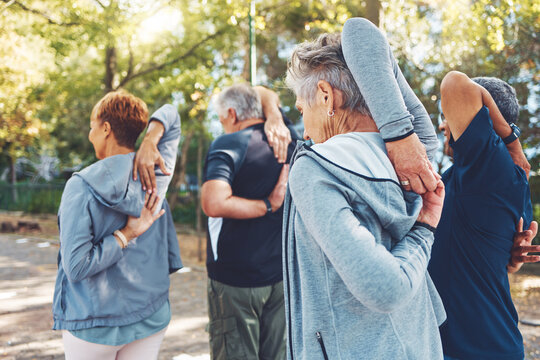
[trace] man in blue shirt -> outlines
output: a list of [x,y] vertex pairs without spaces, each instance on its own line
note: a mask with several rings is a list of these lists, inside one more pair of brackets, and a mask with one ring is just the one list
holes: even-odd
[[[524,358],[523,340],[518,328],[518,317],[511,298],[507,273],[517,271],[523,262],[539,261],[539,256],[528,256],[527,251],[539,251],[540,247],[529,246],[537,231],[537,224],[532,221],[532,211],[529,186],[527,179],[530,167],[522,151],[518,138],[519,130],[513,123],[517,120],[518,106],[514,90],[501,80],[493,78],[478,78],[475,83],[464,74],[457,72],[449,72],[441,84],[441,105],[446,120],[442,127],[446,137],[445,150],[452,156],[455,164],[442,175],[447,191],[442,215],[435,237],[429,269],[430,274],[440,294],[447,312],[447,322],[440,327],[445,359],[482,359],[515,360]],[[524,222],[530,229],[524,233],[520,227],[513,242],[516,224]]]

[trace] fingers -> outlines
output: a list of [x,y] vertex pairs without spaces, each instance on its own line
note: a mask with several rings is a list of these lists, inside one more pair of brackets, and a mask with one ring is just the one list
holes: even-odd
[[154,166],[150,166],[146,168],[149,175],[150,182],[149,187],[149,192],[157,192],[156,179],[155,175],[155,171]]
[[443,182],[440,178],[437,183],[437,188],[435,189],[435,193],[439,196],[444,197],[445,193],[445,187]]
[[[421,178],[417,175],[413,175],[407,180],[409,180],[411,189],[416,193],[421,195],[427,192],[427,190]],[[434,187],[433,185],[433,190],[435,190],[436,186],[436,182]]]
[[144,207],[147,208],[148,208],[148,203],[150,198],[150,194],[146,192],[145,194],[144,203]]
[[399,180],[402,188],[406,191],[412,191],[412,189],[410,183],[408,179],[403,177],[400,177]]
[[535,236],[536,237],[538,230],[538,223],[536,221],[532,221],[529,227],[529,229],[532,233],[531,238],[532,240]]
[[157,210],[157,206],[159,202],[159,197],[157,194],[157,192],[153,192],[150,197],[147,203],[146,207],[153,213]]
[[159,213],[153,216],[153,221],[155,221],[159,218],[164,214],[165,214],[165,209],[161,209]]
[[165,164],[165,162],[162,156],[160,156],[158,160],[158,163],[159,167],[163,174],[168,176],[172,174],[171,173],[167,168]]
[[[426,168],[422,169],[422,170],[418,175],[422,181],[423,185],[427,192],[428,191],[433,191],[436,189],[439,178],[434,175],[434,173],[436,174],[433,170],[430,162],[426,160],[426,163],[429,164]],[[414,190],[414,185],[413,188]]]
[[137,161],[137,157],[136,155],[134,159],[133,172],[133,180],[136,181],[137,181],[137,176],[138,168]]
[[523,223],[524,221],[522,217],[521,216],[517,226],[516,231],[518,232],[522,232],[523,230]]
[[540,245],[528,245],[524,246],[520,246],[516,248],[516,252],[517,250],[519,253],[526,254],[530,252],[540,252]]
[[522,256],[516,256],[515,258],[518,262],[525,263],[533,263],[540,262],[540,256],[536,255],[524,255]]

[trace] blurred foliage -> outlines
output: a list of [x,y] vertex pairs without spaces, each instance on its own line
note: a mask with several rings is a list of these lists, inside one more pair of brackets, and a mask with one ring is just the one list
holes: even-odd
[[[0,123],[0,167],[32,151],[46,151],[58,157],[64,167],[85,165],[95,160],[92,147],[87,138],[89,116],[94,105],[108,90],[124,88],[142,98],[152,111],[168,101],[177,105],[182,118],[183,139],[180,146],[184,150],[175,175],[182,181],[183,174],[196,172],[198,143],[209,145],[216,120],[209,108],[211,96],[225,86],[249,77],[249,0],[72,0],[0,0]],[[450,2],[441,0],[403,0],[393,1],[357,0],[258,0],[256,4],[257,83],[271,87],[279,93],[285,110],[294,121],[299,120],[292,93],[282,85],[287,59],[296,43],[316,38],[321,33],[339,31],[346,20],[353,16],[365,16],[373,9],[379,8],[379,26],[387,35],[405,76],[437,124],[439,88],[443,76],[450,70],[460,70],[471,76],[498,76],[516,87],[522,109],[519,124],[523,132],[522,143],[527,148],[533,170],[538,171],[540,163],[539,137],[540,45],[540,5],[537,0],[458,0]]]

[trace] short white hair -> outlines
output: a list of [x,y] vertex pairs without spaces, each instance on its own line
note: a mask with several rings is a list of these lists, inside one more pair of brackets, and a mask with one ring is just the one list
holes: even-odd
[[344,101],[342,108],[353,111],[357,111],[363,115],[371,116],[369,109],[345,61],[342,50],[341,43],[341,34],[337,34],[322,34],[317,40],[310,42],[305,42],[296,46],[288,63],[287,75],[285,81],[287,86],[292,89],[296,96],[303,98],[310,106],[314,103],[317,91],[317,85],[320,80],[327,81],[332,87],[342,91]]
[[254,118],[261,119],[263,118],[263,114],[261,100],[259,94],[249,85],[245,83],[241,84],[238,84],[228,87],[218,94],[215,101],[216,110],[219,116],[226,116],[227,111],[231,108],[235,110],[237,118],[240,121]]

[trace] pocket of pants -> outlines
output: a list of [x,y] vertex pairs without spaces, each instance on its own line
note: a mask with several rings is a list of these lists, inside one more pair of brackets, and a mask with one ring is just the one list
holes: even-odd
[[208,324],[208,329],[212,354],[213,354],[212,359],[241,360],[246,359],[246,354],[243,342],[238,331],[236,319],[232,316],[227,318],[219,319],[212,321]]

